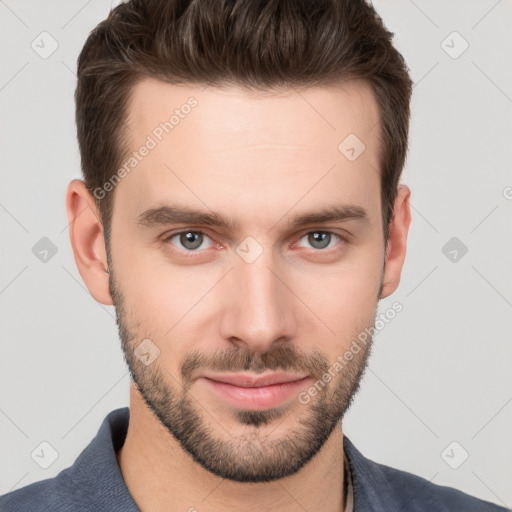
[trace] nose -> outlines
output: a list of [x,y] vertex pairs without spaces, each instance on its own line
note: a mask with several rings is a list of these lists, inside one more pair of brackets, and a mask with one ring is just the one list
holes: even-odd
[[224,305],[221,322],[221,336],[237,346],[245,348],[255,353],[263,353],[267,351],[276,343],[287,343],[294,337],[297,324],[295,310],[298,301],[285,283],[287,279],[282,267],[277,265],[269,250],[263,252],[256,261],[249,263],[240,258],[235,259],[234,267],[225,280],[223,293],[227,300],[223,301]]

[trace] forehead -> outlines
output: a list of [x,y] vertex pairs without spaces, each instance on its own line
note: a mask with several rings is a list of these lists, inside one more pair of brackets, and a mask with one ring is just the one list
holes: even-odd
[[[355,133],[369,143],[369,137],[378,133],[373,130],[379,118],[376,100],[369,84],[361,80],[349,80],[335,87],[288,88],[269,91],[252,91],[233,86],[211,87],[200,84],[170,85],[154,79],[143,79],[133,87],[127,111],[128,117],[127,133],[131,138],[139,139],[151,132],[160,124],[170,120],[174,113],[173,129],[182,124],[180,131],[186,130],[185,124],[204,137],[202,149],[211,149],[211,145],[232,146],[232,141],[227,139],[225,135],[243,137],[243,143],[259,143],[303,145],[311,145],[327,137],[336,141],[344,132]],[[186,105],[192,102],[197,103],[196,107],[190,108]],[[189,117],[186,123],[180,122]]]
[[186,203],[203,206],[218,202],[220,193],[225,208],[252,204],[256,208],[266,208],[287,195],[290,205],[307,192],[309,201],[320,201],[328,195],[335,201],[339,194],[352,203],[365,203],[365,186],[373,201],[378,186],[379,120],[378,106],[370,86],[362,81],[346,81],[342,86],[257,92],[235,87],[207,87],[203,85],[171,85],[152,79],[145,79],[134,86],[127,111],[126,139],[129,150],[122,164],[131,159],[134,167],[126,166],[126,177],[117,186],[116,195],[128,197],[132,213],[176,197]]

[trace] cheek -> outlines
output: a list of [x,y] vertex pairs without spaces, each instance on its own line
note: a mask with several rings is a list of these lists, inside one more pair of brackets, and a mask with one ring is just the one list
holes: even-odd
[[112,253],[115,277],[123,296],[127,320],[140,336],[159,339],[168,332],[183,314],[183,304],[189,289],[180,282],[179,272],[170,279],[170,267],[162,268],[150,257],[155,251],[128,243],[129,237],[118,236],[116,242],[112,244]]
[[161,257],[152,257],[159,252],[145,249],[131,252],[118,267],[137,270],[124,275],[120,284],[124,292],[128,320],[140,337],[154,340],[161,350],[165,365],[170,371],[178,365],[180,360],[193,348],[200,349],[204,341],[215,337],[215,320],[218,316],[216,308],[220,302],[212,291],[225,269],[214,269],[172,266]]
[[151,273],[137,272],[137,276],[131,278],[129,284],[126,288],[126,301],[130,303],[132,318],[138,322],[154,336],[165,341],[166,337],[169,338],[185,323],[195,304],[199,302],[205,291],[198,288],[198,283],[186,279],[176,272],[170,277],[160,273]]
[[343,351],[358,334],[373,323],[378,299],[382,274],[383,257],[374,249],[366,252],[358,251],[355,255],[328,272],[317,271],[309,274],[306,279],[302,278],[300,289],[297,293],[327,328],[322,330],[331,341],[323,346],[328,352]]

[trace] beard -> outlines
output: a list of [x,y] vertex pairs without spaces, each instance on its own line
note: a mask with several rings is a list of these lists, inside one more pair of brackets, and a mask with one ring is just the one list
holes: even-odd
[[[316,348],[309,353],[300,352],[291,345],[274,345],[269,351],[259,354],[235,347],[211,354],[191,350],[180,363],[181,382],[159,363],[164,358],[158,358],[149,365],[143,364],[135,354],[135,349],[145,337],[139,334],[127,317],[125,300],[115,281],[113,268],[110,264],[109,287],[116,311],[116,318],[124,356],[132,378],[146,404],[161,424],[180,444],[183,449],[203,468],[220,477],[239,482],[269,482],[294,474],[304,466],[319,452],[349,408],[358,390],[369,359],[372,343],[370,339],[336,377],[326,384],[321,380],[332,365]],[[264,410],[252,410],[231,408],[227,411],[238,424],[247,426],[247,432],[235,436],[219,421],[191,393],[193,378],[201,368],[213,371],[252,371],[258,374],[270,370],[293,371],[307,373],[323,386],[307,405],[295,400],[285,406]],[[293,414],[297,416],[296,425],[280,437],[271,435],[288,416]],[[258,427],[275,423],[275,427],[264,435]],[[375,324],[376,302],[372,324],[364,327],[371,328]]]

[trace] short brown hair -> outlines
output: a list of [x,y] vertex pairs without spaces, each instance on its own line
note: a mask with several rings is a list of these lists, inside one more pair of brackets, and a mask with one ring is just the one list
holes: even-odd
[[[132,0],[116,6],[90,34],[78,59],[78,82],[75,95],[77,132],[84,180],[90,193],[106,183],[121,163],[126,151],[125,129],[126,111],[133,84],[146,77],[153,77],[172,84],[199,83],[210,85],[232,85],[263,90],[288,87],[328,86],[344,80],[363,79],[370,84],[379,106],[380,121],[379,125],[382,216],[386,241],[400,177],[407,153],[412,83],[404,59],[392,44],[393,33],[389,32],[372,6],[365,0]],[[108,248],[114,197],[112,191],[97,201]]]

